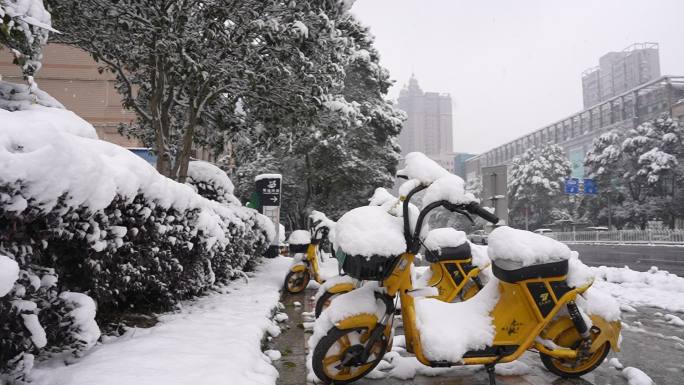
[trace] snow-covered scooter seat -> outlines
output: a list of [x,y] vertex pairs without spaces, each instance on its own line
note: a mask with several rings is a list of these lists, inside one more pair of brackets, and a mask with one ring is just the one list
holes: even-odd
[[546,278],[562,276],[568,274],[568,261],[571,255],[570,249],[564,244],[545,236],[522,230],[513,229],[505,225],[494,230],[489,236],[489,242],[488,253],[492,261],[492,271],[495,277],[502,281],[512,283],[538,278]]
[[424,243],[427,250],[425,257],[428,262],[433,263],[442,261],[465,260],[470,259],[472,256],[470,244],[467,241],[465,233],[452,228],[440,228],[429,231]]

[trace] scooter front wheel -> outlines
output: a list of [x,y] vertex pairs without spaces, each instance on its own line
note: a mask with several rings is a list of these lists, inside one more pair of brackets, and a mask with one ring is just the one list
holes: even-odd
[[296,294],[302,292],[307,286],[310,280],[310,276],[307,270],[302,271],[289,271],[287,275],[286,275],[284,287],[291,294]]
[[330,292],[326,291],[317,299],[315,306],[315,317],[318,318],[321,314],[331,303],[332,299],[338,296],[347,293],[345,292],[332,293]]
[[367,328],[346,329],[342,330],[334,327],[315,345],[312,361],[313,370],[317,377],[326,384],[348,384],[361,378],[374,369],[382,359],[387,349],[387,340],[383,338],[373,343],[369,350],[370,354],[364,358],[371,333]]

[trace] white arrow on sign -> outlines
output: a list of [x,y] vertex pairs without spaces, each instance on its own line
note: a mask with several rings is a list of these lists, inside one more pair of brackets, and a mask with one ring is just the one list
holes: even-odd
[[275,203],[278,201],[278,198],[274,196],[270,198],[271,201]]

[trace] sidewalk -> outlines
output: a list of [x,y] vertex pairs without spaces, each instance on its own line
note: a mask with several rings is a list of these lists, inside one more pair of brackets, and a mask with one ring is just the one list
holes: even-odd
[[244,385],[261,384],[270,385],[275,384],[278,373],[261,350],[261,342],[265,333],[279,334],[280,330],[271,320],[272,310],[277,306],[284,277],[291,262],[290,258],[281,257],[274,259],[264,259],[247,285],[244,280],[236,281],[224,288],[224,293],[212,294],[187,303],[180,312],[160,316],[160,324],[148,329],[137,329],[95,348],[87,355],[72,365],[66,366],[60,362],[38,364],[32,373],[35,385],[140,385],[237,384]]

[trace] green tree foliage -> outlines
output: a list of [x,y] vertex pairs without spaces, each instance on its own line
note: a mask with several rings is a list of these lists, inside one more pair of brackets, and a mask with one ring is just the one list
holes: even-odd
[[509,187],[508,191],[510,206],[509,218],[512,225],[527,228],[537,228],[556,219],[552,215],[553,209],[558,207],[567,200],[562,191],[565,178],[570,175],[570,163],[567,159],[562,148],[556,145],[551,145],[540,149],[532,148],[513,160],[509,174]]

